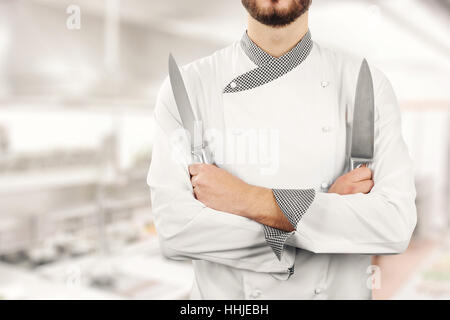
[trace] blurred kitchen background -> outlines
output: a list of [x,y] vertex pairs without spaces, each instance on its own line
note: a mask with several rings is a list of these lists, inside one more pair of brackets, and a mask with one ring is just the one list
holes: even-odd
[[[151,212],[150,198],[146,177],[152,151],[151,120],[157,90],[167,73],[167,56],[172,51],[181,65],[206,55],[240,38],[245,29],[246,13],[238,0],[77,0],[0,0],[0,299],[175,299],[188,297],[193,275],[190,262],[174,262],[164,259],[160,254]],[[375,258],[381,269],[381,288],[374,291],[374,298],[399,299],[403,298],[450,299],[450,176],[449,172],[450,130],[450,1],[446,0],[373,0],[314,0],[309,14],[313,40],[329,46],[362,55],[385,72],[395,88],[403,114],[403,131],[415,162],[417,191],[418,224],[410,248],[402,255]],[[79,29],[75,16],[80,11]]]

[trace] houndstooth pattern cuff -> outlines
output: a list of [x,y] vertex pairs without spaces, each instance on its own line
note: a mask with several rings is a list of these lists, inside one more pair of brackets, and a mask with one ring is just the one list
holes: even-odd
[[[313,189],[298,190],[292,189],[272,189],[277,203],[283,213],[287,218],[295,229],[297,226],[303,215],[307,210],[315,198],[315,190]],[[264,233],[266,241],[271,247],[278,259],[281,260],[281,256],[287,239],[296,232],[292,231],[288,232],[268,226],[264,226]],[[291,274],[294,271],[292,267]]]
[[297,228],[298,223],[313,201],[315,197],[315,189],[272,189],[276,201],[281,210],[295,229]]
[[285,232],[285,231],[268,226],[264,226],[264,233],[266,241],[270,246],[279,260],[281,260],[281,255],[283,251],[285,243],[288,237],[295,233],[293,232],[295,231],[289,232]]

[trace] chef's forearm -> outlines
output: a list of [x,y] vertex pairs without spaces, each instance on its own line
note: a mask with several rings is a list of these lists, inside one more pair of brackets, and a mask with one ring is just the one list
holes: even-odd
[[[359,194],[342,195],[330,193],[317,193],[316,198],[308,210],[308,214],[304,216],[300,222],[301,226],[293,237],[289,240],[287,244],[316,253],[368,254],[393,254],[403,252],[407,247],[416,223],[416,216],[414,202],[414,190],[398,191],[397,195],[389,195],[386,191],[393,189],[383,186],[368,194]],[[386,179],[399,179],[395,177]]]
[[272,190],[267,188],[255,186],[251,186],[246,206],[242,209],[242,215],[262,224],[288,232],[295,230],[294,228],[287,218],[283,213],[278,205]]

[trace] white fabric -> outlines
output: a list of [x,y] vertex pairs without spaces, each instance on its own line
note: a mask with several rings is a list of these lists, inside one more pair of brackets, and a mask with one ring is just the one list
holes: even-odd
[[[191,100],[196,112],[204,122],[205,135],[216,160],[220,166],[249,183],[272,188],[314,188],[317,192],[314,201],[297,226],[297,231],[290,237],[280,262],[265,241],[262,225],[248,219],[208,208],[194,198],[187,168],[188,157],[180,158],[173,155],[188,154],[189,146],[186,140],[179,140],[175,134],[181,125],[169,81],[165,81],[160,91],[155,111],[155,138],[148,180],[151,191],[153,212],[163,254],[170,258],[194,260],[195,275],[194,298],[220,299],[368,299],[371,295],[367,283],[369,276],[370,254],[390,254],[402,252],[407,246],[416,222],[415,199],[411,160],[400,133],[400,114],[392,88],[382,73],[372,67],[376,107],[374,175],[375,185],[370,194],[357,194],[345,196],[325,193],[326,187],[345,172],[349,147],[349,127],[352,121],[354,94],[361,58],[355,58],[325,49],[315,43],[310,54],[303,63],[282,77],[251,90],[222,94],[223,89],[232,79],[256,67],[237,43],[183,68],[183,74]],[[256,131],[259,135],[249,146],[258,147],[256,160],[231,146],[234,138]],[[289,270],[295,263],[295,273],[289,277]],[[218,143],[218,136],[225,137],[225,144]],[[276,157],[264,157],[272,150]],[[267,145],[267,132],[273,141]]]

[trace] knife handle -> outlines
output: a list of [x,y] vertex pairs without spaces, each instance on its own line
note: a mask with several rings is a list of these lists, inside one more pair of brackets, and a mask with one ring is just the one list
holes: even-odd
[[355,158],[351,157],[350,160],[350,170],[353,170],[360,167],[361,165],[365,164],[368,166],[372,161],[371,159],[359,158]]
[[208,164],[212,164],[209,158],[209,156],[207,150],[204,148],[202,148],[201,151],[202,155],[203,163]]
[[214,163],[210,160],[209,154],[205,148],[200,148],[202,149],[194,151],[190,152],[192,153],[193,162],[195,163],[199,163],[212,164]]
[[203,157],[202,153],[200,153],[192,151],[191,153],[192,157],[192,162],[195,163],[204,163]]

